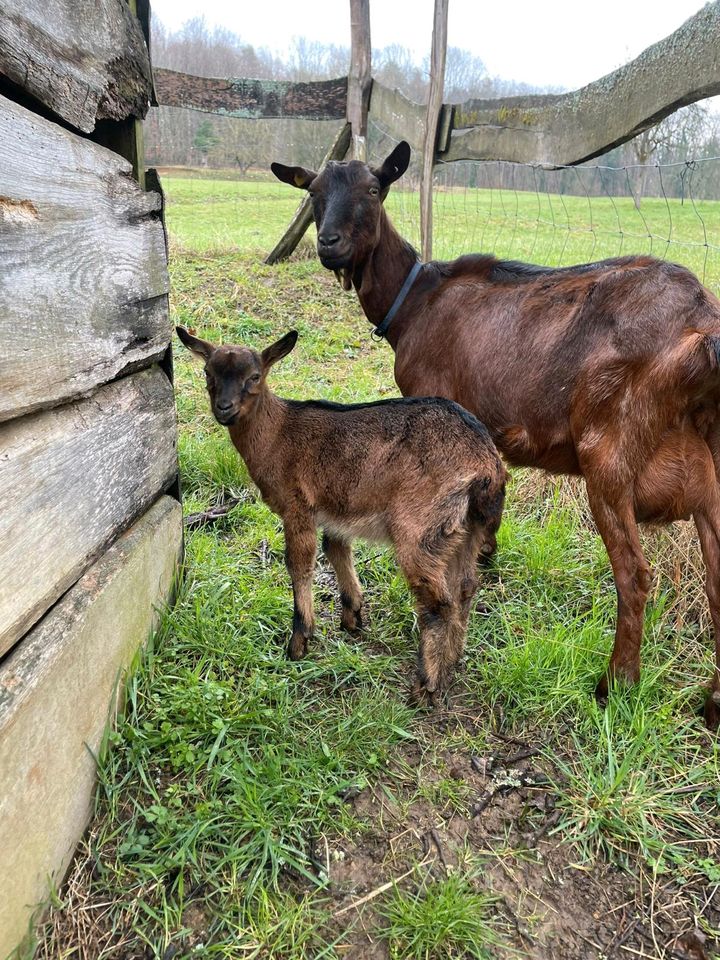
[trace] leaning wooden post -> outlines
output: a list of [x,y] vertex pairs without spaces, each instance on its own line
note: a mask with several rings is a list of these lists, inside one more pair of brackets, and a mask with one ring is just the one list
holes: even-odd
[[[286,259],[292,254],[313,220],[313,210],[309,196],[305,195],[302,200],[286,231],[265,260],[266,264],[273,264]],[[339,131],[328,152],[322,162],[320,170],[331,160],[343,160],[349,148],[351,140],[351,129],[349,123],[345,123]]]
[[432,257],[432,182],[437,140],[438,122],[442,107],[447,40],[447,28],[449,0],[435,0],[431,58],[430,85],[426,119],[422,170],[420,186],[422,260],[429,261]]
[[347,119],[351,126],[352,134],[352,158],[365,162],[367,158],[367,116],[372,82],[371,75],[370,0],[350,0],[351,18],[351,57],[348,81],[347,108]]

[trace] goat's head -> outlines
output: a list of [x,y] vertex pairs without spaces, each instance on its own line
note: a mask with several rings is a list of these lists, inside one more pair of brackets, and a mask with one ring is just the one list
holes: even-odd
[[271,366],[290,352],[297,342],[298,332],[292,329],[280,339],[260,352],[248,347],[236,345],[215,346],[209,342],[193,335],[183,327],[177,326],[176,331],[181,341],[199,361],[204,364],[207,388],[210,398],[213,415],[220,424],[229,426],[252,414],[265,387],[265,377]]
[[317,230],[317,251],[322,264],[349,277],[357,264],[363,263],[376,244],[382,204],[391,186],[407,169],[410,158],[410,146],[402,140],[379,167],[371,167],[360,161],[330,161],[319,174],[301,167],[291,167],[278,163],[271,163],[272,171],[278,179],[310,193]]

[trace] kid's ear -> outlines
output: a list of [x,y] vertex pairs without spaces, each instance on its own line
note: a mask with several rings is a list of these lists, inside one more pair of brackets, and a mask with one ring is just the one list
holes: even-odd
[[298,332],[292,329],[279,340],[263,350],[261,356],[263,370],[267,370],[274,364],[291,352],[297,342],[298,336]]
[[179,338],[196,359],[204,363],[208,361],[215,348],[212,344],[191,334],[184,328],[180,326],[176,326],[176,331]]
[[380,182],[382,190],[386,190],[406,171],[410,161],[411,151],[409,144],[402,140],[393,150],[380,167],[375,169],[373,172]]
[[278,179],[295,187],[307,190],[310,184],[317,176],[315,172],[299,166],[288,166],[274,161],[271,165],[271,169],[273,173]]

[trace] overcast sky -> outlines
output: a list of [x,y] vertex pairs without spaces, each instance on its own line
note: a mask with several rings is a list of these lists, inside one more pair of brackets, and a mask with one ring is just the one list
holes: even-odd
[[[592,5],[582,0],[508,0],[500,3],[481,0],[449,0],[449,45],[463,47],[483,59],[489,74],[538,86],[577,88],[605,74],[638,55],[644,48],[671,33],[704,4],[698,0],[608,0]],[[282,56],[294,36],[303,36],[320,42],[350,45],[349,0],[206,0],[199,6],[195,0],[152,0],[153,15],[173,31],[201,12],[210,26],[217,24],[238,33],[246,43],[265,47]],[[433,0],[370,0],[372,44],[379,48],[396,42],[411,49],[419,62],[430,51]]]

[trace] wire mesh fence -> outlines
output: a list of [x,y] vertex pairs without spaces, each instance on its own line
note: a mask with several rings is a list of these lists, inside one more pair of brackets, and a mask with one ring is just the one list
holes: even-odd
[[[720,156],[680,163],[635,165],[614,167],[599,163],[549,169],[537,165],[508,163],[503,161],[458,161],[437,166],[433,186],[433,257],[446,260],[475,250],[546,265],[564,265],[629,254],[646,253],[687,264],[710,288],[720,292],[720,201],[706,198],[720,190]],[[386,204],[397,227],[414,244],[420,243],[419,197],[412,167],[407,185],[392,191]],[[398,141],[375,126],[371,140],[371,162],[379,162]]]
[[[720,156],[678,163],[633,165],[618,167],[596,163],[554,169],[496,161],[462,161],[438,165],[434,175],[433,208],[434,257],[446,260],[470,252],[491,252],[499,256],[547,265],[563,265],[628,254],[647,253],[688,265],[714,292],[720,292],[720,198]],[[274,136],[253,165],[233,166],[224,154],[215,168],[204,157],[197,166],[159,165],[167,196],[170,233],[174,244],[195,250],[230,249],[264,256],[281,238],[303,194],[277,181],[268,170],[272,159],[316,167],[321,141],[330,142],[337,125],[322,123],[321,135],[316,131],[285,141]],[[393,188],[385,204],[398,230],[418,248],[420,244],[419,167],[418,159]],[[399,141],[372,121],[369,132],[369,163],[379,163]],[[311,255],[315,232],[312,226],[298,255]],[[261,124],[266,121],[236,121]]]

